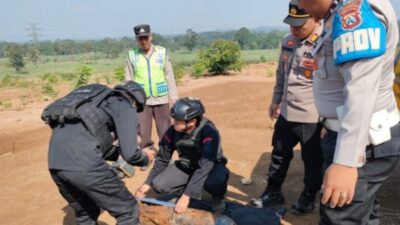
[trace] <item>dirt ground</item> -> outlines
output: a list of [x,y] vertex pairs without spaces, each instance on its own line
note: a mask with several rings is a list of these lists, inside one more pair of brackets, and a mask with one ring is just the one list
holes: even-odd
[[[258,64],[249,66],[240,73],[227,76],[212,77],[197,79],[185,78],[179,89],[180,96],[199,96],[205,104],[208,118],[215,122],[221,133],[223,150],[229,159],[228,167],[231,171],[227,196],[229,200],[244,203],[257,196],[262,192],[266,185],[265,178],[270,160],[271,142],[274,121],[269,120],[266,113],[275,79],[266,76],[271,64]],[[47,168],[47,152],[50,129],[40,121],[40,114],[46,102],[39,103],[29,103],[24,110],[12,111],[0,111],[0,224],[13,225],[74,224],[74,214],[59,194],[49,175]],[[398,166],[395,173],[382,188],[381,195],[383,225],[400,224],[400,166]],[[294,158],[283,190],[286,198],[286,208],[290,208],[291,204],[296,200],[302,188],[302,182],[303,168],[298,147],[296,147]],[[316,211],[310,215],[299,217],[287,212],[284,218],[288,223],[296,225],[306,225],[317,224],[318,218],[318,212]],[[144,180],[148,172],[137,171],[135,177],[125,180],[127,186],[132,193]],[[103,213],[100,217],[101,225],[115,224],[115,220],[107,213]],[[253,184],[245,186],[241,184],[241,178],[253,178]]]

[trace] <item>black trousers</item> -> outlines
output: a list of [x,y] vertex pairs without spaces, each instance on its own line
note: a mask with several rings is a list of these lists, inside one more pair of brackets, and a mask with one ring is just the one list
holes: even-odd
[[[358,179],[356,185],[355,193],[352,203],[343,207],[333,209],[326,205],[320,204],[320,225],[377,225],[380,223],[379,216],[379,203],[378,196],[379,190],[383,182],[390,176],[399,160],[400,146],[400,124],[391,129],[392,139],[389,141],[377,146],[369,146],[366,148],[367,156],[367,160],[364,166],[358,169]],[[333,161],[337,137],[337,133],[329,130],[321,142],[324,160],[324,172]]]
[[134,225],[139,224],[137,201],[127,189],[122,181],[117,176],[114,172],[109,169],[104,169],[96,171],[81,171],[77,172],[73,171],[50,170],[51,176],[58,187],[61,194],[74,210],[76,214],[77,225],[96,225],[96,222],[100,214],[100,208],[101,208],[109,212],[117,221],[117,225]]
[[269,167],[267,192],[276,192],[281,191],[282,185],[286,177],[289,166],[293,156],[293,149],[299,142],[301,146],[301,156],[304,163],[305,174],[304,179],[305,190],[311,194],[315,194],[320,190],[322,182],[322,165],[323,161],[320,143],[320,137],[321,125],[318,123],[300,123],[287,121],[283,116],[280,115],[276,123],[272,141],[273,147],[270,167]]
[[[173,194],[182,193],[185,189],[192,175],[191,173],[186,172],[182,169],[178,168],[176,164],[171,164],[163,171],[153,180],[152,185],[153,189],[158,193],[163,194]],[[208,176],[204,185],[204,189],[209,193],[214,196],[222,198],[225,194],[227,190],[229,175],[229,171],[223,163],[216,163],[213,169]]]

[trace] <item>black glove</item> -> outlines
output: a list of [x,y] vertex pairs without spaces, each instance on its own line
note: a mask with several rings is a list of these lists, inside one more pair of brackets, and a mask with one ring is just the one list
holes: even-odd
[[113,145],[113,147],[108,151],[107,152],[104,156],[104,159],[108,161],[117,161],[120,154],[120,150],[119,146]]

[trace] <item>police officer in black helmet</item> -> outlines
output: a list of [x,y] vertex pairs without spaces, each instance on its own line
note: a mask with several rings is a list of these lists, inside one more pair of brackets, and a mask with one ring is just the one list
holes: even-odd
[[[182,194],[178,200],[175,209],[177,213],[183,212],[187,209],[190,199],[201,199],[203,190],[204,189],[212,195],[212,211],[217,212],[221,211],[225,208],[224,198],[227,188],[227,183],[229,176],[229,171],[225,165],[227,161],[223,154],[220,144],[221,140],[218,131],[212,122],[203,116],[205,111],[203,106],[199,99],[191,98],[184,98],[177,101],[173,106],[171,110],[171,116],[173,120],[173,124],[167,131],[160,143],[160,148],[153,168],[144,184],[137,190],[135,195],[139,197],[144,197],[147,191],[152,188],[158,193],[170,194],[175,193]],[[180,157],[175,163],[170,164],[171,158],[175,149]]]
[[[129,81],[112,89],[99,84],[93,84],[79,88],[51,104],[43,111],[42,118],[52,129],[52,135],[50,140],[48,157],[50,173],[61,194],[75,211],[78,225],[91,225],[97,224],[97,219],[100,213],[100,208],[106,210],[114,217],[119,225],[139,224],[137,203],[134,197],[127,189],[124,184],[106,162],[106,160],[116,160],[120,154],[130,165],[143,166],[156,155],[151,151],[138,148],[136,137],[137,113],[143,110],[145,95],[141,87],[136,83]],[[118,140],[119,148],[112,145],[114,140]]]

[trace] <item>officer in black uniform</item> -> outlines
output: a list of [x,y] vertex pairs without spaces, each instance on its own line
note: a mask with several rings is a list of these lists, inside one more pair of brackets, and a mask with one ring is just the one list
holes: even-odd
[[[46,107],[41,117],[52,129],[52,135],[50,140],[48,160],[50,173],[61,194],[75,211],[78,225],[95,225],[101,208],[108,211],[117,221],[119,225],[138,224],[138,209],[136,200],[106,162],[106,160],[116,160],[120,154],[128,163],[138,166],[145,165],[150,159],[154,158],[154,153],[146,149],[142,151],[138,146],[136,137],[137,113],[143,110],[145,99],[144,90],[136,83],[129,81],[112,89],[99,84],[93,84],[76,89],[69,94]],[[114,140],[118,140],[119,148],[112,145]]]
[[[171,109],[171,116],[173,119],[173,124],[167,131],[160,143],[160,148],[153,168],[144,184],[137,190],[135,195],[142,198],[151,187],[158,193],[168,194],[177,193],[182,194],[178,200],[175,209],[177,213],[185,212],[189,204],[190,198],[201,200],[203,189],[212,194],[212,210],[215,212],[223,210],[225,206],[224,198],[227,188],[227,183],[229,176],[229,171],[225,166],[227,161],[223,154],[220,144],[220,138],[219,133],[213,123],[203,116],[204,108],[200,100],[193,98],[184,98],[177,101]],[[179,158],[174,164],[169,164],[175,149],[178,152]]]

